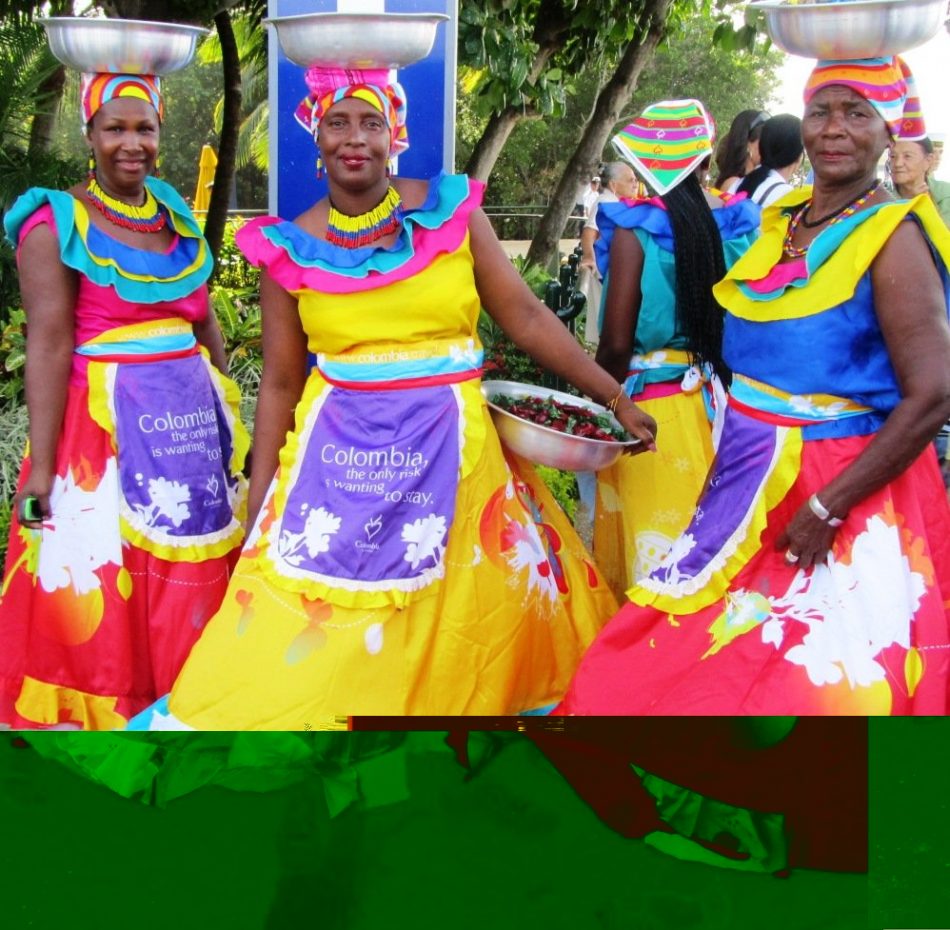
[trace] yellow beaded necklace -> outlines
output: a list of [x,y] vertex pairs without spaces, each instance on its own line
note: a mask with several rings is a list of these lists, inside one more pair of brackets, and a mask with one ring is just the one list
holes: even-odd
[[371,210],[356,216],[351,216],[340,212],[330,199],[326,238],[330,243],[347,248],[358,248],[369,245],[398,229],[402,221],[402,204],[400,196],[394,187],[390,186],[384,198]]
[[89,180],[86,188],[89,199],[93,206],[111,223],[138,232],[150,233],[159,231],[166,226],[166,217],[154,196],[148,188],[144,189],[145,199],[143,205],[131,205],[112,197],[102,189],[94,174]]

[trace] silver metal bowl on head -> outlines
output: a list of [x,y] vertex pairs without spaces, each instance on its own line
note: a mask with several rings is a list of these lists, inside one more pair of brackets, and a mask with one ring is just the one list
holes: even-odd
[[37,18],[46,30],[49,44],[54,56],[69,67],[86,72],[166,75],[188,66],[194,56],[197,40],[210,31],[196,26],[173,23],[133,20],[73,17]]
[[849,59],[895,55],[923,44],[938,32],[945,15],[946,0],[832,0],[828,2],[791,3],[780,0],[760,0],[749,4],[749,9],[760,11],[764,14],[768,34],[777,46],[790,54],[819,59]]
[[362,69],[401,68],[425,58],[433,48],[438,24],[449,19],[446,14],[426,13],[314,13],[283,17],[268,18],[263,21],[275,30],[282,49],[288,59],[302,67],[345,67]]
[[586,399],[535,385],[500,380],[483,382],[482,390],[501,441],[514,452],[536,463],[570,471],[596,471],[613,465],[624,451],[640,442],[637,438],[626,441],[606,441],[570,435],[548,427],[530,422],[504,410],[491,402],[490,398],[497,395],[513,398],[534,397],[551,398],[559,402],[586,408],[598,414],[605,414],[618,429],[623,429],[614,416],[604,407]]

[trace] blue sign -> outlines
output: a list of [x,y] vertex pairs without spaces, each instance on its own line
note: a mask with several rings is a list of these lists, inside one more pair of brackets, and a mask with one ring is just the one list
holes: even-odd
[[[457,0],[385,0],[385,13],[446,13],[451,18],[438,26],[435,46],[428,57],[397,72],[397,80],[405,87],[408,103],[407,122],[410,148],[398,158],[397,174],[410,177],[431,178],[441,171],[454,172],[455,102],[457,30]],[[282,53],[274,30],[270,29],[269,81],[270,139],[269,212],[285,219],[293,219],[326,194],[326,182],[316,178],[317,151],[310,136],[294,119],[294,110],[307,93],[303,68],[291,62]],[[357,0],[269,0],[269,16],[274,17],[323,12],[362,12],[383,5]]]

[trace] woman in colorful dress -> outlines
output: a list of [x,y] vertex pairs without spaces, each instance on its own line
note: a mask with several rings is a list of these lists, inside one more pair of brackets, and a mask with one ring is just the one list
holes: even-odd
[[82,118],[91,155],[90,178],[66,191],[34,188],[22,196],[4,218],[8,237],[17,248],[22,296],[27,315],[26,400],[30,418],[29,447],[22,470],[0,599],[0,723],[16,727],[119,728],[169,688],[200,631],[220,603],[243,532],[244,483],[241,473],[249,439],[237,416],[237,388],[227,379],[223,340],[210,308],[206,283],[214,262],[189,207],[169,185],[150,176],[156,164],[163,105],[157,76],[84,73],[81,85]]
[[931,442],[950,412],[950,330],[946,319],[950,236],[926,193],[911,200],[891,200],[875,176],[879,159],[893,138],[924,134],[910,72],[899,58],[819,63],[806,84],[803,138],[817,181],[764,211],[762,236],[715,289],[727,312],[723,354],[734,373],[726,421],[710,483],[693,520],[662,564],[628,593],[631,600],[604,630],[585,657],[560,711],[576,714],[946,714],[950,676],[950,514]]
[[[170,696],[135,725],[205,729],[314,729],[342,726],[351,714],[512,714],[549,708],[560,699],[583,650],[612,611],[613,598],[566,519],[529,466],[504,456],[480,389],[482,350],[475,332],[480,305],[489,310],[519,346],[615,412],[626,428],[652,447],[652,424],[521,281],[478,207],[483,186],[463,176],[439,176],[429,182],[389,177],[388,160],[406,148],[405,94],[382,73],[313,68],[306,73],[310,91],[297,116],[318,143],[330,193],[292,222],[268,216],[243,226],[237,244],[262,269],[264,371],[255,427],[254,471],[248,496],[252,530],[220,611],[204,631]],[[316,366],[307,374],[307,351],[316,355]]]
[[656,456],[626,457],[598,473],[593,542],[595,558],[618,597],[636,580],[653,570],[691,519],[714,455],[716,410],[720,429],[728,374],[721,358],[723,310],[712,297],[712,287],[752,241],[758,229],[759,209],[746,199],[704,193],[697,174],[712,150],[714,128],[711,119],[697,99],[655,103],[611,141],[655,193],[652,198],[602,203],[598,216],[602,237],[596,243],[597,260],[607,287],[597,362],[624,384],[624,391],[663,428]]

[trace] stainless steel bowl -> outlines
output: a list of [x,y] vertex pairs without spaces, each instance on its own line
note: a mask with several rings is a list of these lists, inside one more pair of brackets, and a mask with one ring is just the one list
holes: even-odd
[[762,11],[765,17],[767,31],[775,44],[788,53],[805,57],[825,59],[850,59],[894,55],[923,44],[938,32],[945,14],[946,0],[844,0],[837,2],[789,3],[782,0],[759,0],[748,5],[750,9]]
[[96,72],[164,75],[184,68],[193,59],[197,40],[210,31],[204,28],[181,24],[147,21],[115,19],[94,19],[78,17],[38,18],[45,28],[53,55],[68,66],[81,71]]
[[274,28],[285,56],[293,62],[304,67],[396,68],[403,67],[425,58],[434,45],[438,23],[449,19],[448,15],[431,13],[410,14],[380,13],[315,13],[264,19],[265,23]]
[[513,398],[535,396],[584,407],[600,414],[606,414],[617,427],[621,429],[619,422],[604,407],[589,400],[535,385],[506,381],[487,381],[482,384],[482,390],[501,441],[514,452],[536,463],[570,471],[596,471],[613,465],[624,450],[640,442],[634,438],[628,441],[606,441],[568,435],[544,426],[532,423],[506,411],[490,402],[489,398],[495,395],[502,395]]

